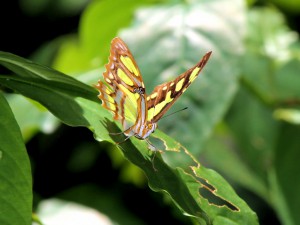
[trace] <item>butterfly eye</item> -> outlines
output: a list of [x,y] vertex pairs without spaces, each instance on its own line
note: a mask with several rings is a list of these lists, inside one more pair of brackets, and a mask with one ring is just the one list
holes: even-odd
[[136,93],[137,93],[141,95],[145,94],[145,88],[141,87],[137,87],[139,88],[135,88],[134,91]]

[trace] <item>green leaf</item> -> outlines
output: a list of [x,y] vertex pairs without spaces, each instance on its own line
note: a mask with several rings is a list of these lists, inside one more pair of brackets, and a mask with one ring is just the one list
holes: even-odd
[[54,58],[52,66],[56,69],[62,72],[70,74],[74,74],[76,75],[80,72],[85,71],[91,68],[95,68],[95,67],[99,66],[99,61],[98,63],[94,63],[95,60],[87,55],[83,48],[79,45],[78,37],[73,35],[69,35],[60,38],[61,42],[55,58]]
[[58,120],[46,109],[38,103],[22,96],[17,94],[10,94],[5,96],[18,123],[20,127],[23,138],[25,143],[29,140],[38,132],[50,133],[57,128],[58,124]]
[[[4,52],[0,52],[0,56],[1,64],[12,70],[19,75],[18,77],[14,76],[1,76],[0,79],[2,84],[12,89],[16,90],[20,93],[39,102],[51,111],[56,116],[69,125],[83,125],[88,126],[89,124],[83,116],[83,113],[76,99],[83,98],[90,98],[95,101],[97,101],[96,97],[97,93],[90,87],[70,77],[46,67],[34,63],[17,56]],[[52,105],[54,101],[56,105]]]
[[277,97],[279,101],[283,102],[290,99],[292,101],[295,99],[300,99],[300,87],[299,89],[300,78],[299,74],[300,68],[300,60],[298,59],[291,59],[291,60],[284,64],[279,68],[276,71],[274,76],[276,91],[277,89]]
[[[234,192],[227,182],[218,174],[214,171],[205,168],[197,162],[189,152],[181,146],[177,152],[168,150],[162,153],[163,161],[160,157],[159,153],[155,153],[150,159],[149,153],[140,140],[132,139],[133,146],[128,142],[122,146],[123,152],[126,157],[144,171],[149,181],[150,188],[156,191],[162,191],[168,194],[177,206],[186,215],[192,216],[201,224],[211,224],[217,218],[225,217],[229,220],[238,224],[257,224],[257,220],[256,216],[246,204]],[[179,158],[186,162],[190,161],[184,165],[174,165],[174,158]]]
[[283,223],[289,225],[295,225],[300,223],[300,216],[297,210],[300,206],[300,197],[298,191],[300,188],[300,179],[298,178],[298,174],[300,170],[300,165],[298,162],[299,156],[300,158],[299,143],[300,130],[299,126],[292,125],[288,124],[283,124],[278,141],[278,145],[276,151],[274,166],[274,170],[271,175],[270,178],[272,186],[272,195],[274,202],[274,207],[278,213]]
[[[238,141],[225,124],[221,124],[215,132],[213,137],[207,142],[205,149],[206,149],[201,156],[206,159],[213,168],[215,168],[227,177],[228,177],[237,184],[255,193],[268,202],[269,202],[269,191],[266,185],[266,181],[261,177],[252,169],[252,165],[247,164],[243,158],[243,154],[237,152],[232,149],[232,145],[228,143],[234,143],[239,142]],[[249,143],[247,141],[246,145]],[[243,178],[247,177],[247,179]]]
[[253,9],[249,12],[248,35],[246,39],[247,53],[244,55],[242,63],[243,81],[264,103],[269,105],[280,104],[287,98],[293,99],[298,98],[300,94],[297,85],[300,79],[298,75],[299,63],[297,56],[300,52],[298,48],[294,48],[293,46],[298,40],[297,35],[287,27],[284,20],[284,16],[276,10],[268,8],[262,8],[258,9]]
[[130,23],[133,17],[134,11],[137,7],[149,4],[153,2],[153,0],[134,1],[129,0],[117,1],[111,0],[113,1],[104,0],[106,1],[94,1],[89,4],[84,11],[80,19],[79,30],[79,35],[68,35],[60,38],[60,46],[53,63],[53,67],[58,70],[69,74],[77,74],[93,68],[97,68],[104,65],[108,57],[107,52],[108,52],[111,39],[116,36],[117,32],[120,28],[124,27]]
[[[53,17],[63,17],[72,16],[77,14],[84,8],[88,1],[89,0],[58,0],[54,1],[50,0],[20,0],[19,3],[22,10],[23,11],[31,16],[44,15],[50,15]],[[55,15],[53,15],[53,12],[55,12]]]
[[291,56],[290,48],[292,44],[296,42],[298,38],[296,33],[290,30],[288,26],[285,21],[284,15],[274,8],[266,7],[257,7],[250,10],[247,15],[248,19],[247,28],[248,31],[246,39],[246,43],[249,51],[258,53],[262,53],[272,58],[277,61],[281,61],[286,59]]
[[[206,140],[211,134],[215,125],[221,120],[231,101],[237,89],[237,79],[239,74],[237,61],[243,49],[242,42],[245,21],[244,2],[239,0],[232,1],[221,0],[219,1],[206,1],[168,5],[160,5],[138,10],[134,26],[123,31],[121,35],[129,46],[139,66],[145,82],[147,93],[151,93],[155,86],[174,78],[197,63],[206,52],[212,51],[212,55],[202,73],[174,105],[171,111],[187,107],[186,111],[176,114],[176,124],[173,119],[167,118],[159,121],[159,127],[170,135],[177,138],[195,154],[199,154]],[[228,10],[234,11],[235,19],[228,15]]]
[[79,30],[78,36],[68,36],[61,38],[62,42],[56,57],[53,63],[53,67],[63,72],[74,74],[85,71],[92,68],[96,68],[102,66],[106,61],[108,57],[107,53],[109,49],[110,40],[115,37],[119,29],[129,24],[132,19],[135,8],[147,1],[148,0],[140,1],[133,1],[129,0],[117,1],[119,2],[106,0],[104,1],[94,1],[87,6],[80,19]]
[[108,57],[107,52],[109,52],[109,47],[111,39],[116,36],[117,32],[120,28],[124,27],[129,24],[132,19],[134,11],[136,8],[142,5],[148,4],[152,1],[147,0],[139,1],[124,0],[120,1],[110,1],[107,0],[103,1],[95,1],[90,4],[86,9],[83,14],[81,18],[79,30],[79,37],[81,46],[84,50],[84,52],[92,58],[96,58],[100,59],[104,64]]
[[274,118],[278,119],[279,120],[283,120],[287,122],[292,123],[296,125],[297,123],[299,126],[300,122],[300,110],[292,109],[279,109],[281,108],[274,110]]
[[278,7],[283,9],[283,11],[288,11],[289,13],[298,14],[299,14],[300,10],[300,2],[296,0],[270,0],[270,2]]
[[[238,197],[227,182],[214,171],[205,169],[190,153],[177,142],[157,131],[157,136],[163,139],[165,147],[164,153],[148,151],[146,143],[135,138],[133,138],[119,146],[126,158],[144,171],[148,178],[150,187],[156,191],[162,191],[169,194],[173,201],[184,213],[193,217],[201,224],[212,224],[217,217],[219,221],[229,220],[238,224],[258,224],[256,215],[246,204],[243,200]],[[119,128],[115,124],[111,122],[111,115],[101,107],[100,101],[95,101],[93,94],[98,95],[93,90],[85,85],[54,70],[52,70],[6,53],[1,53],[0,63],[12,70],[17,72],[17,76],[0,76],[0,83],[41,103],[60,119],[65,122],[74,126],[87,126],[94,131],[95,137],[99,140],[106,140],[112,142],[119,138],[114,135],[109,136],[108,133],[113,132],[118,132]],[[7,64],[7,58],[11,60]],[[173,160],[177,158],[183,161]]]
[[[213,141],[208,147],[214,150],[208,154],[215,154],[221,156],[219,160],[211,156],[213,164],[231,179],[246,188],[254,192],[267,202],[276,211],[279,218],[284,224],[299,224],[299,219],[294,209],[299,201],[296,191],[299,185],[299,181],[294,174],[297,169],[297,155],[296,151],[299,135],[296,126],[288,125],[283,121],[298,124],[299,100],[299,61],[297,57],[299,49],[295,43],[299,42],[298,37],[287,26],[284,21],[284,16],[276,10],[268,8],[255,8],[250,11],[247,28],[249,32],[246,41],[247,50],[242,59],[242,71],[241,86],[225,119],[226,129],[222,137],[218,131]],[[230,158],[231,166],[227,166],[221,160]],[[233,172],[232,165],[238,172]],[[242,180],[241,175],[248,178]]]
[[7,102],[0,92],[0,133],[1,131],[0,140],[0,194],[1,192],[0,201],[0,224],[13,225],[18,224],[31,225],[32,200],[32,188],[31,171],[29,161],[20,131],[17,123]]
[[[234,101],[232,107],[228,113],[226,120],[230,128],[237,145],[243,151],[239,151],[245,164],[249,166],[253,172],[263,180],[267,181],[267,174],[269,169],[269,165],[274,153],[274,149],[276,146],[279,129],[279,123],[273,117],[273,111],[263,104],[248,91],[241,88]],[[247,119],[246,127],[244,122],[246,117]]]

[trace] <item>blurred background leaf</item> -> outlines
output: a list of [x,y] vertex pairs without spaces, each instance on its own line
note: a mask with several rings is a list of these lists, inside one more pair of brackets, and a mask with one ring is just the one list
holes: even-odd
[[[277,182],[284,172],[277,170],[276,160],[281,161],[283,154],[278,152],[278,148],[286,152],[293,151],[294,146],[300,147],[299,143],[292,146],[288,145],[282,146],[283,142],[279,141],[286,134],[282,127],[289,126],[296,128],[296,117],[291,113],[289,117],[282,112],[296,113],[299,108],[299,81],[300,77],[298,71],[299,59],[298,34],[288,28],[282,14],[273,8],[264,7],[250,9],[247,15],[248,27],[245,45],[246,49],[245,53],[241,59],[241,79],[239,90],[222,124],[216,129],[215,133],[207,144],[207,150],[204,155],[211,164],[236,183],[255,193],[275,210],[282,224],[297,224],[298,218],[291,215],[289,205],[294,204],[300,205],[300,201],[295,197],[292,202],[282,189],[285,185],[298,187],[300,180],[291,175],[287,175],[300,168],[285,166],[285,183]],[[295,136],[290,135],[288,139],[292,143],[296,141]],[[286,121],[295,125],[286,125],[281,121]],[[295,191],[289,190],[289,194],[297,195]],[[262,220],[259,210],[255,210]],[[223,157],[215,157],[221,153]],[[239,164],[242,160],[243,165]]]
[[[244,33],[245,22],[243,1],[238,0],[232,1],[229,7],[227,0],[222,1],[211,1],[195,2],[186,5],[182,4],[150,7],[146,9],[138,10],[136,20],[132,28],[124,30],[121,34],[132,50],[143,75],[146,84],[146,89],[149,95],[156,85],[172,79],[196,64],[205,53],[212,50],[212,56],[199,78],[195,82],[175,104],[170,111],[175,111],[188,106],[188,110],[177,114],[175,124],[172,118],[163,119],[159,123],[160,128],[171,136],[176,138],[196,155],[200,153],[204,143],[211,133],[215,124],[219,122],[230,103],[237,89],[237,79],[239,72],[236,65],[238,57],[243,52],[242,40]],[[236,14],[234,20],[228,15],[232,13]],[[228,26],[220,26],[223,22]],[[223,35],[219,35],[220,31]]]

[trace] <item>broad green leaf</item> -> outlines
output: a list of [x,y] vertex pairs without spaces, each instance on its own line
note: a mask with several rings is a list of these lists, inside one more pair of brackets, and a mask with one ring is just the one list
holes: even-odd
[[138,1],[124,0],[120,1],[112,0],[105,0],[103,1],[95,1],[90,4],[86,9],[83,14],[80,21],[79,32],[79,37],[81,45],[85,52],[87,54],[93,58],[97,58],[104,63],[105,63],[108,57],[107,52],[109,51],[109,47],[111,39],[116,36],[118,30],[124,27],[129,24],[133,17],[134,11],[137,7],[153,2],[149,0]]
[[272,105],[276,101],[276,97],[274,85],[274,75],[269,72],[274,70],[274,65],[271,59],[268,57],[259,53],[252,53],[248,51],[244,56],[242,61],[243,79],[242,77],[243,85],[248,89],[262,102],[268,105]]
[[0,224],[11,225],[19,224],[30,225],[31,223],[32,201],[32,187],[31,172],[28,155],[27,155],[20,130],[9,106],[2,93],[0,91],[0,170]]
[[91,68],[95,68],[99,66],[99,62],[97,62],[87,55],[83,48],[79,45],[78,37],[73,35],[69,35],[59,38],[61,39],[61,43],[58,50],[55,58],[54,58],[52,66],[56,69],[62,72],[70,74],[77,74],[80,72],[85,71]]
[[297,209],[299,209],[300,205],[300,197],[299,193],[300,185],[300,180],[298,175],[300,170],[300,165],[298,162],[299,156],[300,158],[299,143],[300,130],[299,126],[289,124],[285,124],[280,128],[282,128],[279,136],[278,143],[275,154],[274,171],[272,171],[271,181],[272,195],[274,203],[274,207],[278,213],[283,224],[291,225],[295,225],[300,223],[300,216]]
[[[195,1],[191,3],[186,3],[169,5],[165,4],[138,10],[136,18],[133,26],[121,32],[121,36],[128,44],[139,66],[145,82],[147,94],[151,93],[155,86],[174,78],[197,63],[206,52],[212,51],[212,55],[200,76],[177,101],[170,112],[183,108],[188,107],[186,111],[176,114],[176,124],[170,117],[159,121],[159,127],[173,137],[175,137],[195,154],[199,154],[205,141],[210,135],[216,123],[220,121],[228,107],[237,89],[237,78],[239,74],[237,60],[243,49],[242,40],[244,33],[245,21],[244,2],[240,0],[222,0],[218,1]],[[231,13],[235,15],[233,20]]]
[[258,7],[250,10],[247,15],[247,31],[246,43],[249,51],[253,52],[262,53],[272,58],[277,61],[285,60],[290,57],[292,53],[289,48],[290,48],[292,44],[296,42],[298,38],[296,33],[290,30],[285,21],[284,15],[274,8],[262,7]]
[[24,77],[33,79],[44,78],[45,80],[54,82],[59,81],[58,84],[63,83],[69,84],[72,88],[69,90],[72,94],[76,95],[79,91],[81,95],[89,96],[93,96],[93,92],[90,87],[76,80],[69,76],[65,76],[65,75],[48,67],[37,64],[18,56],[14,55],[10,53],[0,51],[0,56],[1,64],[17,74],[21,77]]
[[[226,121],[240,150],[239,152],[245,164],[249,166],[254,173],[262,179],[266,181],[271,159],[272,159],[276,145],[279,129],[279,123],[273,117],[273,111],[266,106],[248,91],[241,88],[237,95],[227,116]],[[247,117],[246,126],[245,125],[245,118]]]
[[[213,137],[208,141],[205,147],[205,150],[201,156],[203,158],[205,158],[209,165],[216,169],[236,183],[242,186],[246,189],[250,190],[258,195],[267,202],[270,201],[268,192],[269,192],[268,188],[266,185],[266,181],[262,178],[252,169],[251,165],[245,163],[240,153],[235,151],[230,143],[236,143],[236,140],[225,124],[222,124],[215,132]],[[244,178],[247,177],[247,179]]]
[[[215,172],[204,168],[189,152],[178,143],[157,131],[157,137],[163,137],[165,148],[163,153],[149,151],[145,142],[137,139],[133,138],[119,146],[126,158],[144,171],[148,178],[150,187],[156,191],[162,191],[170,195],[174,202],[185,214],[193,217],[197,220],[199,224],[212,224],[215,219],[218,221],[232,221],[232,224],[258,224],[256,215],[246,204],[243,200],[239,198],[227,182],[219,175]],[[114,142],[121,138],[114,135],[109,136],[109,132],[117,132],[121,130],[112,122],[111,114],[102,108],[99,101],[97,101],[93,95],[94,91],[78,81],[72,79],[61,73],[14,56],[10,54],[2,53],[0,59],[0,63],[16,72],[17,76],[0,76],[0,83],[41,103],[60,119],[65,122],[74,126],[87,126],[94,131],[95,137],[99,140],[105,140]],[[183,161],[173,160],[178,158]],[[11,60],[7,64],[7,58]]]
[[300,90],[299,86],[300,82],[300,77],[299,73],[300,69],[300,59],[291,59],[290,61],[285,64],[284,64],[277,70],[276,71],[274,75],[274,84],[276,88],[276,92],[278,100],[283,104],[287,104],[285,105],[292,104],[293,100],[298,99],[300,99]]
[[[251,10],[249,14],[248,33],[246,40],[247,51],[243,58],[241,86],[239,91],[226,118],[226,123],[230,131],[227,135],[232,146],[231,148],[244,165],[237,166],[236,170],[248,169],[248,181],[241,180],[226,168],[223,172],[234,181],[253,191],[273,207],[283,224],[295,224],[299,221],[296,213],[293,209],[299,200],[295,197],[290,197],[298,195],[288,187],[295,186],[295,191],[300,182],[293,174],[297,171],[297,166],[290,169],[290,165],[298,164],[292,161],[298,158],[295,152],[297,139],[296,135],[286,135],[285,127],[290,125],[284,124],[281,120],[297,123],[297,113],[299,106],[299,59],[296,57],[300,50],[292,45],[299,41],[297,36],[288,28],[283,19],[283,15],[273,9],[262,8]],[[247,184],[251,180],[254,184]]]
[[281,104],[285,98],[294,98],[299,97],[299,89],[297,85],[299,81],[300,77],[297,72],[299,68],[299,59],[296,54],[300,54],[300,49],[292,47],[298,40],[297,34],[289,29],[286,25],[282,14],[273,9],[265,8],[253,9],[248,13],[248,34],[246,41],[247,51],[243,58],[242,67],[243,78],[247,86],[266,104]]
[[[19,75],[18,77],[14,76],[1,76],[0,79],[2,84],[12,89],[16,90],[20,93],[39,102],[51,111],[56,116],[62,120],[67,124],[72,125],[83,125],[88,126],[89,124],[83,116],[84,113],[79,104],[74,100],[81,97],[90,98],[96,101],[97,92],[90,87],[70,77],[46,67],[34,63],[17,56],[4,52],[0,52],[0,63]],[[55,106],[52,102],[56,102]]]
[[29,99],[23,97],[23,96],[15,94],[10,94],[5,96],[17,121],[20,127],[23,138],[25,143],[39,131],[46,133],[51,133],[56,129],[58,125],[58,120],[54,116],[49,113],[50,112],[38,103]]
[[[229,220],[238,224],[257,224],[257,220],[256,216],[240,198],[235,194],[233,190],[220,175],[213,171],[205,168],[197,162],[187,150],[181,147],[178,152],[174,151],[166,151],[162,153],[163,161],[160,157],[159,153],[151,153],[155,155],[149,158],[149,152],[143,147],[143,143],[139,140],[133,139],[134,146],[128,142],[122,146],[124,154],[128,159],[142,169],[143,169],[149,181],[150,188],[156,191],[162,191],[170,195],[176,205],[184,213],[195,218],[199,224],[213,224],[214,219],[225,217]],[[181,158],[186,163],[180,167],[180,162],[177,166],[173,163],[175,158]],[[134,151],[136,154],[130,154],[126,151]]]
[[69,35],[62,38],[61,46],[53,63],[54,68],[66,73],[72,74],[76,74],[95,68],[102,66],[107,62],[109,47],[111,39],[116,36],[118,30],[123,27],[129,24],[132,19],[135,9],[140,6],[154,2],[150,0],[137,1],[125,0],[120,1],[112,0],[99,1],[94,1],[89,4],[84,11],[80,19],[79,30],[79,34],[75,36],[71,36]]

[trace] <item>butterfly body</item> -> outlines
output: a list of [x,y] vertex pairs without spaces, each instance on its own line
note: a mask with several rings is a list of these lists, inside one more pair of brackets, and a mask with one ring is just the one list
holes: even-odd
[[137,65],[130,51],[126,45],[119,37],[112,39],[109,61],[109,63],[105,66],[106,70],[103,74],[104,82],[99,80],[96,86],[100,93],[98,97],[102,100],[102,106],[113,113],[114,119],[120,121],[124,129],[123,133],[127,136],[126,140],[132,136],[134,136],[139,139],[146,139],[150,134],[154,132],[157,127],[157,123],[166,112],[174,103],[181,94],[185,92],[189,85],[193,82],[207,62],[211,54],[211,52],[206,53],[199,63],[173,80],[160,85],[156,86],[153,92],[149,95],[146,94],[145,88],[141,74]]

